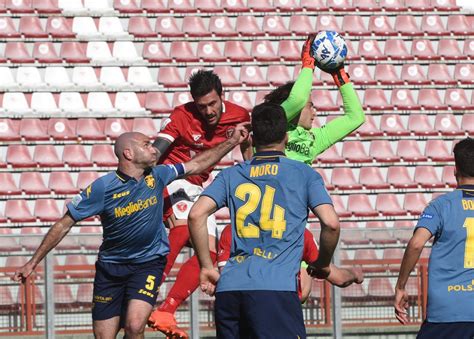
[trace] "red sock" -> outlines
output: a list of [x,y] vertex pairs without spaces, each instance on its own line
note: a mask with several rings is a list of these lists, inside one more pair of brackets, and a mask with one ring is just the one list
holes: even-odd
[[164,270],[162,278],[162,282],[164,282],[172,267],[177,257],[181,250],[186,244],[189,240],[189,231],[187,225],[180,225],[172,228],[170,230],[168,238],[169,238],[170,250],[169,254],[167,256],[167,263]]
[[[193,255],[187,262],[183,264],[177,276],[176,280],[165,301],[160,305],[159,310],[165,312],[174,313],[181,303],[192,293],[198,288],[200,281],[199,279],[200,269],[199,263],[196,255]],[[214,264],[216,262],[217,256],[215,252],[211,252],[211,258]]]

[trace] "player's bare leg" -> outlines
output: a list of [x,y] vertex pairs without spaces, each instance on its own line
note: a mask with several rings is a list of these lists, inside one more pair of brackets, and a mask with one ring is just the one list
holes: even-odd
[[126,316],[124,330],[125,328],[125,335],[127,339],[139,339],[144,338],[144,333],[147,321],[148,318],[152,310],[152,306],[147,302],[141,300],[133,299],[128,302],[127,312]]
[[117,316],[112,318],[104,320],[97,320],[93,321],[93,329],[94,337],[98,339],[115,339],[117,334],[120,329],[120,318],[121,317]]

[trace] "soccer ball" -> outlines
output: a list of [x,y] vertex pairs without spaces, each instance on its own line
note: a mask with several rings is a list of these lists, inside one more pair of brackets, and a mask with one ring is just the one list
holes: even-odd
[[330,71],[338,68],[344,61],[347,55],[347,46],[345,41],[341,35],[334,31],[321,31],[316,36],[311,47],[311,53],[315,60],[318,67],[325,71]]

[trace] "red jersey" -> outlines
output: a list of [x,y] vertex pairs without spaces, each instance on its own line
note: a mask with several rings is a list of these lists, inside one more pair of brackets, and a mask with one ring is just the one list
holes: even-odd
[[[227,225],[222,232],[220,238],[218,246],[217,262],[219,267],[224,266],[226,262],[229,258],[231,249],[232,235],[231,225]],[[302,260],[308,264],[314,262],[318,257],[319,253],[318,248],[311,232],[307,229],[305,229],[304,236],[304,244]]]
[[[240,122],[250,122],[250,116],[247,110],[242,107],[227,101],[224,101],[223,111],[218,125],[214,127],[209,127],[198,111],[194,102],[189,102],[183,105],[176,107],[168,119],[164,121],[164,126],[157,137],[168,139],[172,144],[167,151],[160,159],[160,163],[168,164],[185,163],[204,150],[214,147],[223,142],[231,136],[235,126]],[[206,181],[214,167],[212,167],[198,175],[191,176],[185,179],[194,184],[201,186],[204,181]]]

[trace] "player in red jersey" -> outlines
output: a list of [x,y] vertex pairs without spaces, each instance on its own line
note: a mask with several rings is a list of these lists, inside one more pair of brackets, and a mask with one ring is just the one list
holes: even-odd
[[[331,271],[328,277],[325,279],[332,284],[341,287],[346,287],[354,283],[362,284],[363,280],[363,275],[361,269],[344,269],[331,264]],[[218,246],[217,264],[220,270],[222,270],[231,254],[232,240],[232,228],[230,224],[224,228],[221,234]],[[305,229],[304,236],[304,243],[302,261],[307,264],[313,263],[317,260],[319,253],[318,247],[311,232],[307,229]],[[300,282],[298,292],[301,302],[304,303],[309,296],[311,291],[312,279],[305,270],[307,269],[303,267],[298,278]]]
[[[189,80],[190,91],[193,98],[192,102],[176,107],[168,119],[162,123],[162,129],[153,145],[158,151],[160,155],[159,163],[170,164],[181,163],[189,160],[199,153],[225,141],[231,136],[234,128],[238,123],[250,121],[250,117],[248,111],[242,107],[224,100],[221,81],[218,76],[211,71],[200,70],[193,74]],[[170,250],[163,276],[163,281],[169,273],[177,256],[183,247],[189,244],[189,235],[187,223],[188,213],[195,200],[203,190],[202,185],[207,179],[213,168],[209,169],[201,174],[172,182],[168,187],[170,202],[173,212],[167,222],[170,229],[169,238]],[[185,338],[187,334],[178,328],[174,315],[177,308],[199,285],[199,275],[200,269],[197,259],[194,255],[181,267],[176,280],[165,301],[151,315],[149,319],[149,326],[168,335]],[[214,216],[208,218],[209,244],[215,261],[216,259],[216,240],[219,232]],[[251,154],[250,144],[241,145],[241,151],[244,158],[249,158]]]

